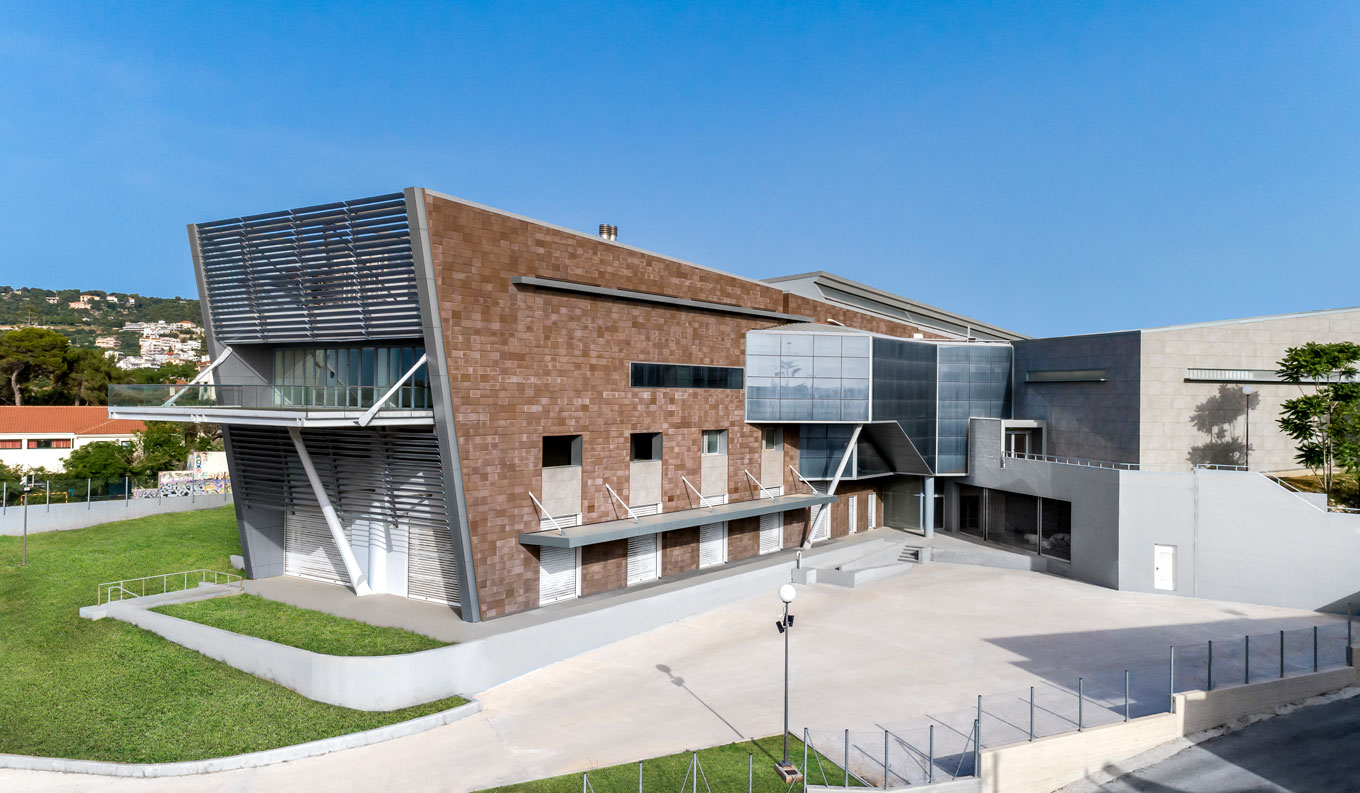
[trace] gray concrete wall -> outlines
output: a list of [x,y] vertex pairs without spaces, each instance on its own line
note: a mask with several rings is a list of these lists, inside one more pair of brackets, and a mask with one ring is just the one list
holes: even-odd
[[1120,472],[1120,589],[1152,592],[1152,544],[1159,543],[1177,545],[1177,594],[1285,607],[1344,611],[1347,600],[1360,604],[1360,515],[1325,512],[1305,499],[1255,473],[1202,470],[1182,473]]
[[[1273,370],[1287,348],[1311,341],[1360,341],[1360,310],[1344,310],[1142,331],[1142,391],[1140,405],[1142,436],[1139,461],[1147,468],[1158,470],[1189,470],[1193,462],[1242,465],[1245,461],[1246,403],[1238,383],[1185,382],[1188,368],[1209,368]],[[1297,386],[1278,383],[1257,384],[1250,416],[1251,466],[1263,470],[1295,469],[1294,444],[1276,426],[1282,401],[1300,395]]]
[[960,481],[967,484],[1071,502],[1072,555],[1070,573],[1077,580],[1113,588],[1119,584],[1120,471],[1018,459],[1003,459],[999,453],[1002,425],[999,419],[972,419],[970,426],[970,445],[969,476]]
[[[111,500],[69,504],[35,505],[28,507],[28,534],[84,528],[104,523],[159,514],[176,513],[217,507],[233,504],[232,494],[152,499]],[[23,533],[24,507],[9,506],[0,513],[0,536],[18,536]]]
[[[1118,333],[1018,341],[1013,343],[1015,351],[1013,418],[1045,421],[1047,454],[1120,462],[1139,462],[1140,412],[1140,340],[1138,331]],[[1027,370],[1070,370],[1075,369],[1105,369],[1109,382],[1087,383],[1025,383]]]

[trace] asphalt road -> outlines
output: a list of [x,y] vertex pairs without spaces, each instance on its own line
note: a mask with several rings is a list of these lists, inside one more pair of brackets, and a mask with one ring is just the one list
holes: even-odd
[[1104,793],[1282,793],[1354,793],[1360,789],[1360,696],[1301,709],[1260,722],[1184,750],[1156,764],[1118,778],[1101,788]]

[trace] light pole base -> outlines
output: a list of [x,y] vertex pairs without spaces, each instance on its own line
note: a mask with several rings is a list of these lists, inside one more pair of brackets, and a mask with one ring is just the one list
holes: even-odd
[[790,784],[802,780],[803,776],[801,772],[792,762],[782,761],[775,762],[775,769],[785,784]]

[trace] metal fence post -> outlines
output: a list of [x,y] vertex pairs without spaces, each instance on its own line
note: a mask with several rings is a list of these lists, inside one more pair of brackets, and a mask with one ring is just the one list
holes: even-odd
[[1213,641],[1208,639],[1207,662],[1207,690],[1213,690],[1213,676],[1212,672],[1213,648]]
[[[753,793],[753,753],[748,753],[748,793]],[[642,793],[641,768],[641,761],[639,764],[639,793]]]
[[92,491],[92,479],[87,478],[87,510],[91,509]]
[[884,781],[884,789],[886,790],[889,786],[889,732],[885,728],[884,733],[884,757],[883,761]]
[[7,481],[0,483],[0,503],[0,514],[7,514]]
[[1084,679],[1079,677],[1078,684],[1078,732],[1082,731],[1084,727]]
[[974,777],[981,780],[980,755],[980,721],[975,721],[974,728]]
[[1029,741],[1033,742],[1035,735],[1035,686],[1030,686],[1029,709]]
[[1280,665],[1279,670],[1279,678],[1285,678],[1285,630],[1280,630],[1279,655],[1279,661]]
[[1125,692],[1124,722],[1128,722],[1130,717],[1130,671],[1126,669],[1124,674]]
[[1353,617],[1353,611],[1352,604],[1348,601],[1347,608],[1347,643],[1345,656],[1347,666],[1354,666],[1353,652],[1352,654],[1353,639],[1352,635],[1353,629],[1352,621]]
[[934,769],[934,724],[930,724],[928,728],[928,783],[933,783]]
[[1244,638],[1244,684],[1250,684],[1250,636],[1246,635]]
[[979,736],[980,736],[980,729],[982,721],[982,695],[977,695],[977,710],[976,723]]
[[692,793],[697,793],[697,779],[699,771],[699,767],[697,757],[697,751],[693,753],[692,760],[693,767],[692,782]]
[[847,727],[844,731],[844,759],[843,763],[844,777],[844,787],[849,788],[849,771],[848,766],[849,744],[849,732]]
[[1168,713],[1174,713],[1175,675],[1175,649],[1174,645],[1170,647],[1169,658],[1169,690]]
[[124,488],[125,492],[125,508],[130,504],[130,477],[125,476]]
[[46,512],[50,513],[50,494],[51,490],[50,485],[50,480],[45,480],[45,488]]
[[1318,655],[1318,626],[1314,625],[1313,628],[1313,672],[1315,673],[1319,670]]

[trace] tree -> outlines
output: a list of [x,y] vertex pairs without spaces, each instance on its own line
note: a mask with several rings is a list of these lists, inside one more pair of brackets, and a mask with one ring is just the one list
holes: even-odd
[[190,450],[185,438],[184,429],[172,422],[147,422],[147,428],[136,436],[137,458],[136,469],[139,474],[154,473],[166,470],[182,470]]
[[1278,423],[1283,432],[1296,442],[1296,460],[1319,476],[1324,490],[1330,499],[1338,462],[1348,469],[1360,468],[1360,461],[1357,457],[1356,429],[1360,416],[1360,382],[1356,382],[1357,364],[1360,360],[1360,344],[1349,342],[1318,343],[1308,342],[1302,346],[1289,348],[1279,364],[1278,374],[1284,381],[1299,386],[1301,396],[1283,402]]
[[45,389],[52,387],[65,370],[64,354],[69,346],[68,340],[62,335],[43,328],[24,328],[10,331],[0,337],[0,371],[9,376],[14,406],[23,406],[22,385],[33,384]]
[[84,405],[107,405],[108,384],[120,381],[121,371],[99,350],[74,347],[68,349],[65,354],[66,372],[59,382],[63,397],[63,404]]
[[66,459],[65,471],[68,476],[93,479],[118,479],[128,475],[132,469],[133,448],[115,442],[94,442],[73,450]]

